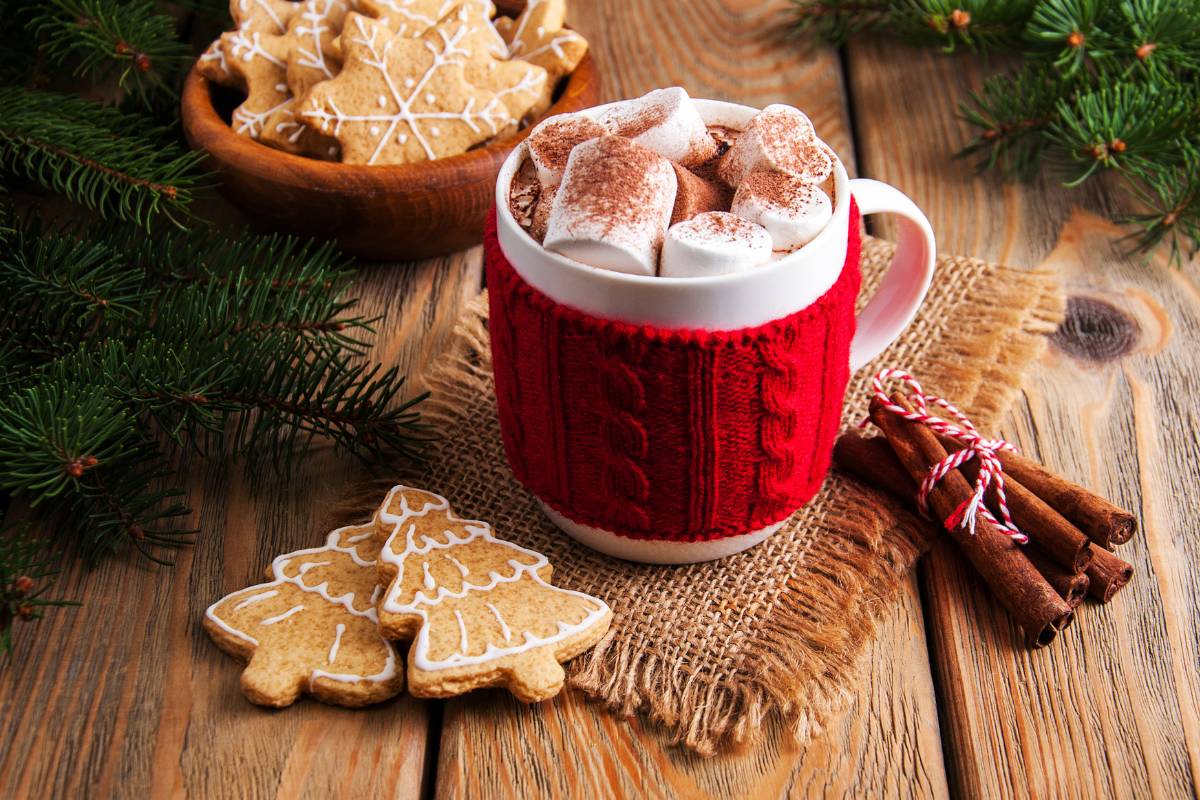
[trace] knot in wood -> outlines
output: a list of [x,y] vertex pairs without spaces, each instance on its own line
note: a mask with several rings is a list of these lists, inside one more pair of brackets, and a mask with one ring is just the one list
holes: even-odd
[[1051,338],[1055,346],[1069,355],[1093,362],[1102,362],[1116,359],[1132,351],[1140,337],[1141,330],[1136,320],[1120,309],[1104,301],[1089,297],[1072,297],[1068,299],[1065,318]]

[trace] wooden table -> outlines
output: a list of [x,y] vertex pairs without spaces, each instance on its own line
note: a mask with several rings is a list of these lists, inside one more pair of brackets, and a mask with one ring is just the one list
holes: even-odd
[[[797,749],[778,725],[769,724],[760,747],[707,761],[666,745],[661,734],[639,720],[621,721],[569,691],[555,702],[529,709],[494,691],[444,703],[406,699],[361,712],[302,702],[284,712],[266,712],[241,700],[237,666],[209,643],[199,624],[203,608],[216,597],[254,581],[273,555],[316,541],[315,519],[361,475],[354,466],[321,452],[285,479],[224,463],[187,462],[198,540],[169,570],[125,557],[67,569],[59,590],[86,603],[19,632],[11,661],[0,673],[0,796],[256,797],[729,796],[1195,796],[1200,787],[1200,539],[1194,535],[1200,419],[1200,270],[1124,259],[1113,246],[1108,213],[1122,198],[1100,188],[1069,192],[1051,182],[1006,185],[951,157],[970,132],[954,115],[956,101],[981,80],[977,62],[865,38],[840,51],[784,38],[786,0],[575,0],[571,19],[592,41],[612,99],[680,83],[694,95],[761,105],[778,100],[802,107],[856,175],[880,178],[907,192],[930,214],[942,249],[1020,265],[1053,265],[1073,297],[1099,299],[1113,309],[1097,315],[1078,302],[1051,352],[1036,367],[1004,432],[1054,467],[1138,512],[1143,532],[1122,553],[1138,570],[1134,583],[1108,608],[1089,607],[1051,649],[1034,654],[1014,647],[1013,625],[948,550],[936,549],[911,578],[871,650],[871,672],[845,716],[824,735]],[[461,306],[482,287],[479,248],[449,258],[365,269],[360,291],[367,309],[382,314],[375,357],[416,371],[441,349]]]

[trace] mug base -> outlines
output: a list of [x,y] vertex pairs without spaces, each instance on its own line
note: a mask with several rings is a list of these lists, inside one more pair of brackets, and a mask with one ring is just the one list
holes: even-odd
[[613,557],[641,563],[673,565],[711,561],[738,553],[757,545],[781,528],[786,519],[756,531],[709,541],[681,542],[629,538],[610,531],[574,522],[539,500],[541,507],[548,518],[567,535],[589,548]]

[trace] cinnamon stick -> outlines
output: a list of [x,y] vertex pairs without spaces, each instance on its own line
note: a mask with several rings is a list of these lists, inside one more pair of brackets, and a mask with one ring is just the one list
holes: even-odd
[[1031,542],[1025,546],[1024,553],[1047,581],[1072,609],[1078,608],[1089,593],[1091,582],[1086,573],[1071,573],[1041,548]]
[[[1002,450],[998,455],[1006,476],[1014,479],[1036,495],[1070,521],[1093,542],[1107,549],[1129,541],[1136,531],[1136,517],[1087,489],[1051,472],[1038,462],[1024,455]],[[938,437],[951,451],[961,449],[962,445],[946,437]]]
[[[1059,513],[1018,482],[1006,475],[1005,488],[1010,511],[1017,525],[1069,574],[1084,573],[1092,557],[1091,541]],[[870,438],[851,432],[841,436],[835,445],[834,456],[836,462],[848,472],[877,485],[906,502],[913,503],[918,487],[904,470],[883,437]],[[978,477],[978,463],[971,461],[959,468],[972,484]]]
[[848,432],[839,437],[835,443],[833,457],[836,465],[849,474],[892,495],[909,506],[914,506],[918,487],[901,464],[884,437],[868,437],[856,432]]
[[[1092,559],[1091,540],[1062,515],[1017,480],[1006,474],[1004,487],[1009,510],[1017,526],[1050,557],[1072,575],[1083,573]],[[978,478],[980,464],[974,459],[960,467],[965,477],[973,484]]]
[[[1044,647],[1069,623],[1074,611],[1037,570],[1018,544],[981,516],[977,521],[974,534],[960,526],[955,526],[949,532],[995,596],[1013,615],[1024,631],[1027,643],[1033,647]],[[932,430],[922,425],[908,421],[886,410],[876,399],[871,405],[871,419],[884,433],[889,444],[914,482],[922,480],[932,466],[946,457],[946,451]],[[939,519],[947,519],[972,493],[972,487],[958,470],[952,470],[938,483],[929,494],[930,506]],[[897,393],[892,396],[893,403],[911,409],[905,397]]]
[[1090,581],[1089,593],[1103,603],[1109,602],[1113,596],[1129,582],[1133,574],[1133,566],[1107,550],[1095,548],[1092,562],[1087,569],[1086,573]]

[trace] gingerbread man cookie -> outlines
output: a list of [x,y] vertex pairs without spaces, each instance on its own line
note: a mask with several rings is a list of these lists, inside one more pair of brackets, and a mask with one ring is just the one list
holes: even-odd
[[561,663],[591,647],[603,637],[612,619],[607,604],[592,596],[550,585],[552,567],[543,555],[496,538],[487,523],[456,518],[445,497],[399,485],[392,489],[375,517],[376,535],[383,543],[378,559],[380,579],[385,588],[378,605],[381,630],[389,638],[414,639],[408,654],[408,679],[412,695],[443,698],[486,686],[504,686],[522,701],[535,702],[557,695],[565,679]]
[[406,38],[389,30],[383,23],[356,13],[348,14],[341,38],[344,61],[342,72],[335,78],[315,85],[304,102],[300,115],[310,126],[339,141],[345,163],[370,164],[400,164],[434,159],[463,152],[471,146],[495,135],[511,117],[497,93],[474,87],[465,78],[465,62],[476,55],[463,47],[470,26],[456,19],[430,29],[419,39]]
[[539,114],[550,106],[554,89],[558,79],[570,73],[576,68],[587,52],[588,43],[581,35],[564,28],[566,12],[566,0],[528,0],[526,7],[516,20],[501,18],[496,21],[497,30],[508,44],[511,57],[522,59],[545,69],[549,79],[532,111]]
[[278,707],[290,705],[303,693],[330,704],[358,706],[384,701],[403,691],[405,674],[392,645],[381,636],[375,606],[379,592],[376,560],[380,546],[373,525],[343,527],[330,533],[324,546],[278,556],[269,568],[273,580],[228,595],[207,609],[203,626],[221,649],[247,662],[240,681],[244,695],[255,704]]

